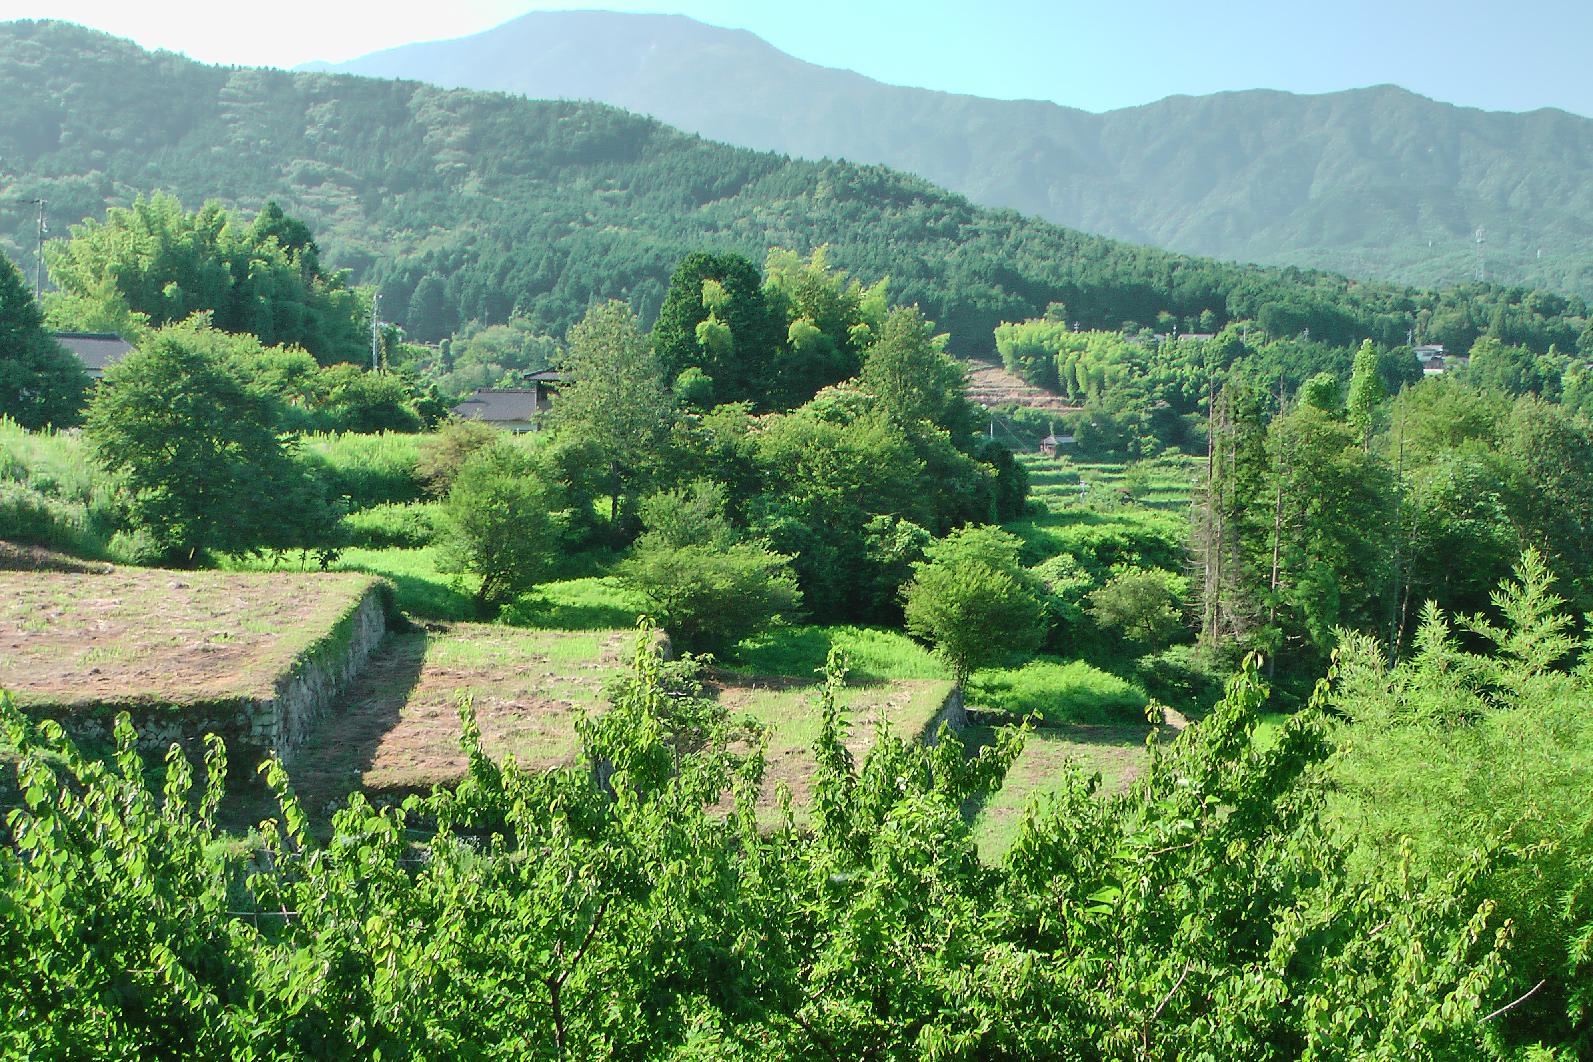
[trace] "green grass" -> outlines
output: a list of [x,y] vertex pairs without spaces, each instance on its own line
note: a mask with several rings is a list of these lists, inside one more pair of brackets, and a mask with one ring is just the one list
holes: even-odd
[[559,630],[596,630],[632,627],[646,610],[646,601],[612,576],[594,576],[545,583],[503,609],[501,620],[511,626]]
[[354,546],[369,549],[402,548],[423,548],[433,544],[436,539],[442,505],[436,502],[403,504],[385,503],[351,513],[345,521]]
[[844,653],[851,680],[862,682],[896,679],[946,679],[949,673],[932,652],[899,631],[867,627],[802,625],[782,628],[743,642],[727,653],[721,663],[728,670],[746,674],[807,678],[821,671],[832,646]]
[[1072,724],[1133,724],[1144,720],[1148,699],[1143,690],[1125,680],[1078,660],[1064,662],[1054,658],[1038,658],[1015,668],[991,669],[976,672],[969,681],[968,702],[971,707],[1008,712],[1019,719],[1036,713],[1045,727]]
[[424,435],[385,433],[375,434],[334,433],[305,435],[301,440],[301,448],[320,466],[317,471],[335,495],[348,497],[352,512],[383,504],[405,504],[421,500],[422,488],[415,471]]
[[108,477],[93,464],[87,443],[80,435],[51,431],[29,432],[8,419],[0,418],[0,539],[26,543],[92,559],[116,559],[111,539],[116,520],[116,506]]

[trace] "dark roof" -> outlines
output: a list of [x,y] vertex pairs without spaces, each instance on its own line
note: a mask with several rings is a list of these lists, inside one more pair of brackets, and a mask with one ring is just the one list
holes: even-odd
[[86,369],[102,371],[118,361],[134,348],[117,334],[74,332],[52,333],[55,340],[78,357]]
[[1042,445],[1070,445],[1074,443],[1074,436],[1068,435],[1057,435],[1053,433],[1047,436],[1040,441]]
[[462,418],[494,423],[515,422],[530,422],[535,419],[537,411],[537,390],[529,388],[509,389],[481,389],[454,407],[453,413]]
[[525,375],[526,382],[548,382],[557,383],[564,382],[567,377],[563,371],[550,368],[529,373]]

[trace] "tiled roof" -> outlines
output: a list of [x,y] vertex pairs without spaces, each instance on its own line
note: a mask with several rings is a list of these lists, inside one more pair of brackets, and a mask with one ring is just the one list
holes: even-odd
[[462,418],[494,423],[513,422],[529,422],[534,420],[537,412],[537,390],[528,388],[524,389],[481,389],[454,407],[453,413]]
[[116,334],[75,332],[60,332],[52,334],[56,341],[77,356],[87,369],[102,371],[118,361],[134,348]]

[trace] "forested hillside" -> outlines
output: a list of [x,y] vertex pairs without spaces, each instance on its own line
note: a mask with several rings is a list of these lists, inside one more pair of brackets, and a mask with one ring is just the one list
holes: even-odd
[[46,198],[52,233],[158,188],[171,191],[191,209],[210,197],[254,211],[273,199],[315,231],[327,269],[348,268],[353,282],[379,284],[383,317],[403,322],[419,339],[441,338],[469,321],[502,322],[517,311],[550,333],[561,334],[595,299],[626,297],[649,322],[661,304],[672,266],[691,250],[736,250],[760,261],[772,245],[804,251],[829,243],[832,261],[869,283],[889,275],[896,298],[921,304],[962,350],[989,349],[994,325],[1035,316],[1057,301],[1085,327],[1151,322],[1166,313],[1184,326],[1248,318],[1286,335],[1304,330],[1332,342],[1403,342],[1413,329],[1462,348],[1494,324],[1537,349],[1574,347],[1584,307],[1551,297],[1524,303],[1522,293],[1464,288],[1439,297],[1296,271],[1230,266],[1073,233],[1014,213],[984,210],[922,181],[878,167],[802,162],[711,143],[595,103],[544,102],[366,78],[209,67],[63,23],[16,22],[0,29],[0,165],[5,191],[0,220],[9,251],[26,270],[32,259],[33,197]]
[[682,17],[604,12],[535,12],[473,37],[396,48],[339,65],[342,71],[553,98],[596,99],[657,117],[675,126],[730,143],[811,158],[841,158],[902,168],[991,206],[1012,208],[1090,232],[1221,258],[1306,266],[1424,285],[1452,284],[1476,276],[1475,229],[1484,227],[1489,277],[1592,295],[1593,121],[1551,109],[1516,115],[1456,107],[1388,86],[1309,96],[1263,90],[1169,99],[1097,115],[1046,102],[995,100],[890,85],[794,59],[747,32],[710,27]]

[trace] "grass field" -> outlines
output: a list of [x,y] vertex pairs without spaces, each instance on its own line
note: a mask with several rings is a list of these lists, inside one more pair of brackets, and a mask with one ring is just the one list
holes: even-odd
[[832,647],[844,654],[850,680],[860,682],[900,679],[949,679],[949,673],[931,651],[898,630],[852,626],[799,625],[776,629],[756,638],[744,640],[720,661],[728,670],[751,675],[787,676],[807,680],[822,670]]
[[[797,820],[804,821],[811,802],[811,780],[815,765],[812,749],[820,733],[819,687],[812,683],[727,674],[712,687],[715,696],[733,718],[754,720],[766,732],[766,772],[759,805],[760,818],[771,822],[778,813],[780,790],[789,790]],[[884,724],[888,724],[893,733],[909,741],[923,737],[952,689],[949,680],[913,679],[909,680],[859,682],[848,686],[842,696],[850,729],[844,741],[859,764]]]
[[273,683],[375,585],[375,579],[356,575],[261,575],[206,571],[184,572],[143,569],[116,569],[108,573],[86,575],[43,572],[0,572],[0,686],[12,690],[21,705],[162,704],[180,705],[227,698],[270,696]]

